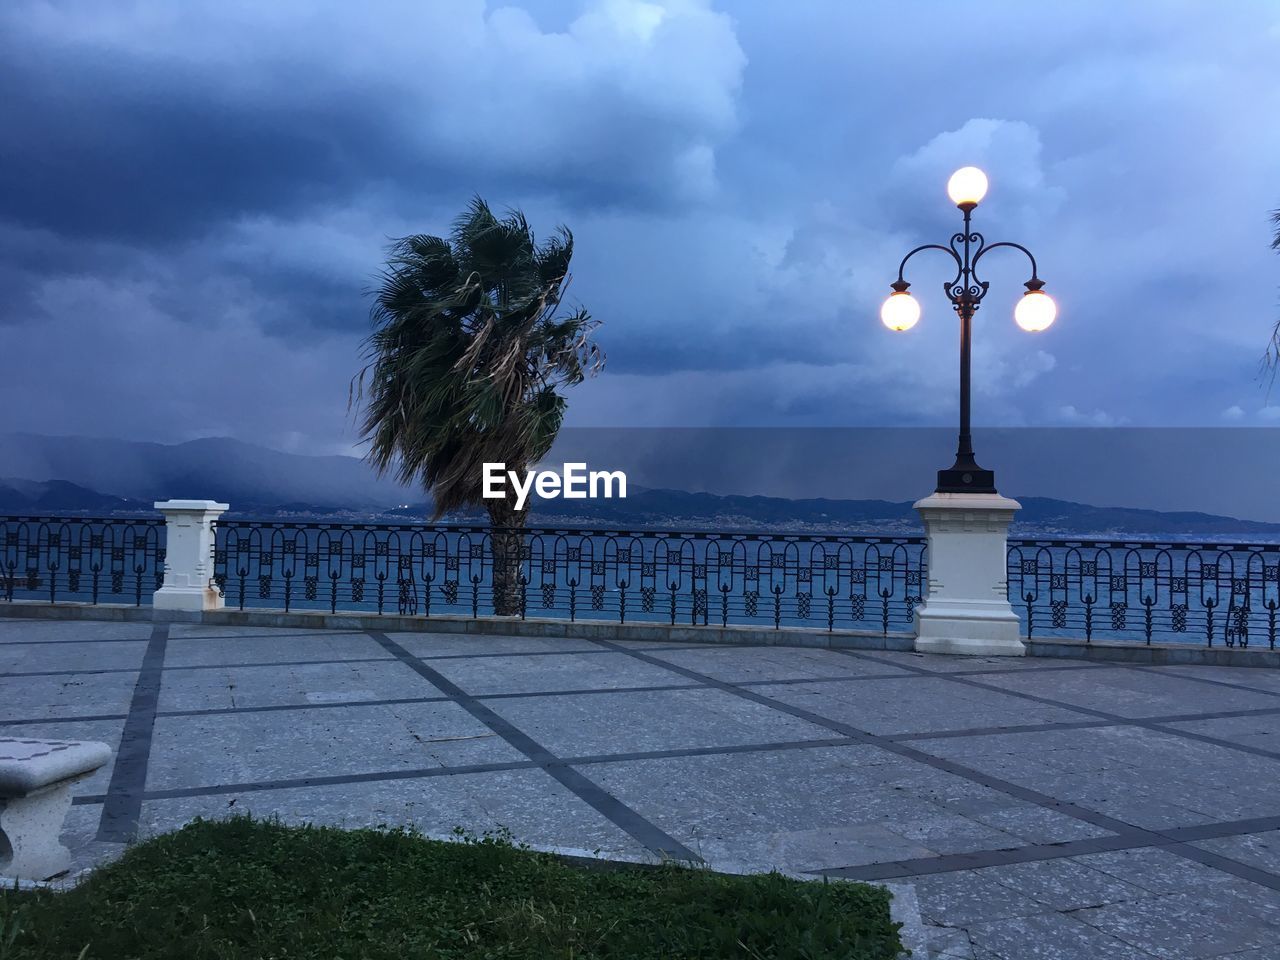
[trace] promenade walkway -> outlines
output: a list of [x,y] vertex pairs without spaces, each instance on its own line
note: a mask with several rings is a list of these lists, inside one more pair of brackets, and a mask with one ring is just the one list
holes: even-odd
[[890,881],[914,886],[934,957],[1026,959],[1219,958],[1274,960],[1280,952],[1280,670],[1213,667],[1148,667],[1059,660],[972,660],[904,653],[370,632],[313,632],[267,628],[0,619],[0,733],[105,740],[117,751],[115,762],[79,786],[64,837],[82,867],[112,857],[132,838],[239,811],[351,826],[412,824],[429,834],[507,829],[521,842],[582,854],[640,860],[669,855],[728,870],[782,869],[807,875]]

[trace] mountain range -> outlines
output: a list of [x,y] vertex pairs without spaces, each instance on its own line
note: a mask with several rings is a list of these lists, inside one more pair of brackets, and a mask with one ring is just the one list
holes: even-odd
[[[0,513],[27,515],[53,513],[103,514],[151,512],[153,501],[174,498],[213,499],[231,503],[233,516],[246,516],[399,521],[428,519],[432,509],[421,493],[377,477],[360,458],[284,453],[226,438],[207,438],[174,445],[90,438],[0,434]],[[647,527],[798,530],[903,533],[920,532],[912,502],[877,499],[799,499],[632,487],[626,499],[536,501],[530,523]],[[1022,505],[1013,531],[1022,535],[1085,534],[1280,538],[1280,524],[1194,512],[1094,506],[1056,499],[1014,494]],[[484,515],[478,510],[445,519],[478,520]]]
[[[681,490],[631,490],[625,500],[540,501],[531,515],[533,524],[675,527],[683,529],[719,529],[912,534],[921,532],[921,523],[911,501],[807,499],[793,499],[757,496],[725,496]],[[1137,535],[1280,538],[1280,524],[1240,519],[1190,511],[1171,512],[1120,507],[1100,507],[1049,498],[1018,496],[1021,508],[1015,516],[1014,534],[1030,536],[1057,534]],[[423,503],[389,511],[390,515],[405,519],[426,517],[430,505]],[[481,512],[468,513],[464,519],[481,519]]]
[[[379,479],[361,459],[345,456],[311,456],[280,452],[228,438],[205,438],[172,445],[110,439],[0,433],[0,478],[19,478],[25,481],[68,483],[95,493],[142,503],[148,510],[153,501],[174,498],[212,499],[232,503],[239,512],[274,508],[290,502],[339,505],[355,509],[379,509],[403,503],[422,494],[407,495],[405,489],[391,480]],[[14,480],[0,479],[0,485],[9,485],[8,497],[14,497]],[[53,491],[31,492],[33,496],[56,495]]]

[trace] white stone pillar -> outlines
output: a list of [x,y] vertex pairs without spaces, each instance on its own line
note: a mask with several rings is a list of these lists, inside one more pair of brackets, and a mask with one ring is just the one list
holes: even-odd
[[1007,598],[1007,530],[1019,503],[996,494],[936,493],[914,504],[925,525],[928,544],[928,592],[915,614],[917,651],[981,656],[1026,654],[1018,618]]
[[169,500],[154,503],[154,508],[165,515],[167,538],[163,586],[153,595],[153,608],[157,611],[178,611],[197,612],[221,608],[224,602],[213,582],[214,521],[229,508],[228,504],[205,500]]

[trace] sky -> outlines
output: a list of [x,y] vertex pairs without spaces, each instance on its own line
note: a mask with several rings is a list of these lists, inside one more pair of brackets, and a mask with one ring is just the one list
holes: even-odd
[[1280,3],[1254,2],[918,2],[631,0],[344,2],[150,0],[111,3],[5,1],[0,22],[0,429],[165,441],[222,435],[300,453],[356,452],[347,391],[369,328],[369,295],[391,237],[444,231],[473,195],[523,209],[541,235],[565,223],[577,238],[570,297],[600,319],[605,372],[570,393],[571,426],[946,426],[956,419],[958,325],[942,294],[948,264],[919,256],[907,268],[924,317],[908,334],[885,331],[877,313],[907,249],[948,239],[960,224],[944,182],[962,164],[983,166],[992,185],[974,220],[986,238],[1028,245],[1061,312],[1049,332],[1027,335],[1011,319],[1028,267],[1014,251],[993,252],[974,344],[974,426],[1280,426],[1280,386],[1269,392],[1257,366],[1280,308],[1280,259],[1270,248],[1269,212],[1280,206]]

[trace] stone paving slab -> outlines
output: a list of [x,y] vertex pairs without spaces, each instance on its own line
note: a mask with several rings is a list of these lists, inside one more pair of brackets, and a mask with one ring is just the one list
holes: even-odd
[[148,642],[143,639],[111,643],[92,641],[44,643],[11,643],[0,646],[0,674],[44,674],[62,671],[120,669],[138,669]]
[[1119,726],[1074,731],[996,734],[987,736],[917,741],[916,745],[938,756],[962,762],[974,768],[1147,829],[1158,829],[1246,817],[1280,815],[1280,760],[1255,756],[1221,746],[1180,738],[1171,733]]
[[[870,746],[850,746],[637,760],[595,764],[585,769],[594,780],[691,848],[710,852],[717,858],[735,858],[761,870],[806,868],[811,871],[851,864],[908,859],[1079,838],[1081,831],[1071,818],[1019,820],[1016,814],[1034,812],[1034,807]],[[1083,832],[1091,836],[1105,832],[1086,826]]]
[[590,855],[594,853],[620,859],[653,861],[644,847],[541,770],[521,769],[403,781],[382,781],[146,801],[141,815],[142,837],[175,829],[198,815],[213,820],[241,811],[264,817],[277,816],[286,823],[327,823],[346,827],[411,826],[431,836],[446,836],[459,827],[477,835],[506,828],[520,841]]
[[870,680],[758,688],[772,698],[851,724],[872,734],[943,731],[962,728],[983,728],[1035,723],[1068,723],[1086,718],[1069,708],[1026,703],[999,693],[955,686],[944,677],[889,677]]
[[522,756],[454,703],[423,703],[377,706],[351,706],[342,711],[320,710],[313,719],[301,724],[295,712],[254,712],[208,716],[161,716],[156,719],[146,785],[151,791],[193,786],[291,780],[318,773],[352,775],[384,771],[518,761]]
[[462,658],[432,661],[432,667],[472,695],[535,693],[551,691],[593,690],[651,686],[696,685],[671,676],[670,672],[655,666],[637,661],[621,653],[597,651],[589,653],[550,653],[544,656],[507,656]]
[[730,747],[787,741],[828,739],[831,731],[736,699],[714,690],[690,689],[661,691],[613,692],[553,698],[534,697],[493,700],[489,707],[562,757],[710,747]]
[[[257,639],[277,643],[287,639],[308,637],[319,639],[337,639],[347,637],[363,638],[366,634],[357,630],[321,630],[301,628],[224,625],[215,626],[178,622],[173,622],[167,627],[171,641],[189,638],[204,640],[239,639]],[[151,624],[145,624],[149,634]]]
[[[1275,695],[1234,686],[1201,683],[1184,675],[1169,675],[1163,670],[1188,668],[1154,668],[1100,667],[1094,669],[1053,674],[1052,698],[1066,704],[1099,710],[1127,718],[1136,718],[1175,714],[1183,711],[1187,704],[1194,704],[1195,711],[1204,712],[1276,707],[1279,703]],[[1043,675],[1033,671],[981,678],[985,684],[1011,691],[1039,693],[1045,689]]]
[[1176,732],[1199,733],[1262,751],[1268,751],[1280,758],[1280,716],[1266,717],[1233,717],[1173,722],[1166,725]]
[[1280,672],[1258,668],[1133,666],[1057,659],[950,658],[899,652],[437,633],[276,630],[269,627],[0,619],[0,729],[7,734],[104,740],[128,759],[81,783],[63,834],[80,868],[117,856],[127,839],[242,810],[295,822],[414,826],[431,835],[503,829],[536,846],[641,861],[673,855],[728,870],[763,870],[892,881],[922,911],[927,945],[916,956],[996,960],[1124,958],[1280,959]]
[[166,668],[214,665],[268,663],[303,661],[325,661],[379,658],[386,656],[367,635],[339,635],[332,636],[294,635],[263,643],[258,637],[205,637],[191,636],[170,639],[166,656]]
[[1158,847],[1152,847],[1092,854],[1075,858],[1076,862],[1103,872],[1154,894],[1173,894],[1189,890],[1201,891],[1209,899],[1236,891],[1253,890],[1251,886],[1234,877],[1179,856]]
[[1000,673],[1030,671],[1038,673],[1056,668],[1074,671],[1104,668],[1108,665],[1086,661],[1048,660],[1025,657],[953,657],[904,651],[848,652],[843,655],[896,666],[907,669],[924,669],[932,673]]
[[1269,872],[1280,874],[1280,829],[1250,834],[1216,838],[1192,842],[1195,846],[1220,854]]
[[128,710],[137,677],[136,670],[94,675],[59,675],[8,677],[0,676],[0,732],[9,727],[9,721],[103,715],[124,715]]
[[336,662],[302,663],[281,667],[245,666],[223,666],[204,670],[166,671],[160,690],[158,707],[159,711],[219,710],[292,705],[302,706],[368,700],[439,697],[441,692],[398,661],[387,659],[374,662]]
[[591,641],[577,638],[478,636],[459,634],[430,634],[396,633],[396,642],[416,656],[431,658],[502,654],[601,653],[600,646]]
[[767,647],[763,648],[738,647],[714,648],[690,646],[679,650],[649,651],[662,661],[698,671],[718,679],[736,683],[773,680],[815,679],[835,677],[903,675],[903,671],[891,665],[853,658],[837,652],[817,649]]
[[1096,960],[1153,960],[1162,956],[1134,948],[1134,944],[1088,925],[1075,916],[1061,913],[1041,913],[1035,915],[972,923],[965,928],[976,960],[1058,960],[1068,958],[1092,958]]
[[1251,949],[1272,948],[1280,956],[1280,893],[1270,890],[1248,891],[1247,895],[1216,895],[1211,899],[1198,889],[1079,910],[1073,915],[1075,919],[1138,949],[1168,960],[1196,960]]
[[137,640],[147,641],[151,634],[153,625],[149,622],[111,622],[88,620],[76,621],[71,629],[67,620],[19,620],[18,626],[0,629],[0,649],[5,649],[7,645],[26,645],[36,643],[81,643],[89,641],[102,641],[111,642]]
[[988,868],[975,871],[968,876],[985,878],[1056,912],[1066,912],[1150,896],[1149,891],[1073,859],[1036,861]]
[[[940,957],[945,943],[953,956],[1038,957],[1235,957],[1238,950],[1261,949],[1276,951],[1263,956],[1280,956],[1280,926],[1274,925],[1274,908],[1278,894],[1157,850],[1127,851],[921,877],[914,886]],[[970,953],[957,948],[952,931],[964,930]]]
[[1173,665],[1161,668],[1160,672],[1167,676],[1190,680],[1201,683],[1217,683],[1234,687],[1249,688],[1272,693],[1280,697],[1280,671],[1263,669],[1253,670],[1216,666]]

